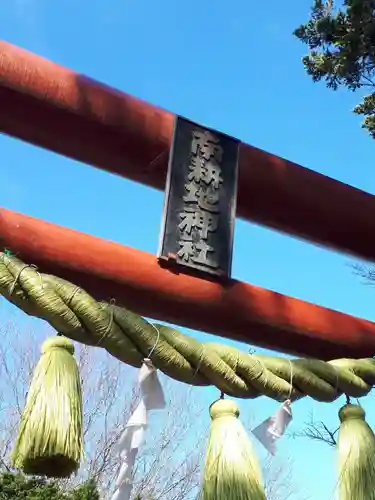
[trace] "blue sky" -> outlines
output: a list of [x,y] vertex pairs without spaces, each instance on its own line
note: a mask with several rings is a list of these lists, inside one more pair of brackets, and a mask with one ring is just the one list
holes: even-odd
[[[333,93],[321,85],[313,84],[305,74],[300,61],[305,49],[290,33],[308,16],[311,0],[301,0],[289,4],[273,0],[258,2],[236,0],[211,3],[194,0],[185,3],[162,0],[158,2],[115,0],[106,1],[88,0],[56,2],[43,0],[1,1],[0,29],[1,38],[165,108],[227,133],[256,146],[370,192],[375,192],[375,169],[372,161],[375,144],[360,128],[360,120],[350,112],[359,97],[344,91]],[[1,164],[2,206],[134,247],[156,253],[161,219],[163,194],[4,136],[0,136]],[[234,275],[244,281],[352,314],[375,320],[373,306],[375,291],[361,284],[351,271],[349,258],[238,220],[235,234]],[[334,485],[334,456],[328,448],[308,442],[283,440],[280,448],[295,458],[295,477],[314,500],[331,498]],[[312,408],[316,417],[335,425],[338,405],[327,405],[304,401],[294,405],[294,429],[298,428]],[[260,421],[277,409],[277,403],[263,400],[241,404],[244,412],[255,410]],[[370,417],[374,416],[372,398],[363,401]],[[216,393],[205,391],[208,404]],[[141,199],[143,211],[134,211]],[[201,340],[207,338],[204,334],[194,333]]]

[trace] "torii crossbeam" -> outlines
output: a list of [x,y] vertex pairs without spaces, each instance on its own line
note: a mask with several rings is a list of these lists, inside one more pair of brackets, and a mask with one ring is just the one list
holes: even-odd
[[[159,267],[154,256],[1,209],[0,214],[0,243],[16,252],[25,260],[39,265],[42,270],[67,278],[85,288],[97,298],[115,298],[118,302],[143,315],[286,352],[329,358],[371,356],[375,355],[375,324],[236,281],[221,285],[188,276],[178,275]],[[164,189],[174,115],[4,42],[0,42],[0,131],[91,165],[159,189]],[[240,147],[238,205],[238,216],[368,260],[375,260],[375,247],[371,244],[375,228],[375,220],[368,214],[375,213],[375,197],[369,194],[242,143]],[[106,264],[100,257],[101,252],[106,254]]]

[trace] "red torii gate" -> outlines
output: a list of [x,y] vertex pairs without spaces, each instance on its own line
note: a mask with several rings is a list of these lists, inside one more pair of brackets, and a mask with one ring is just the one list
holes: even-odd
[[[4,209],[0,209],[0,244],[19,253],[22,258],[39,266],[42,270],[73,281],[99,299],[114,297],[118,302],[143,315],[282,351],[327,359],[375,355],[375,324],[370,322],[233,280],[222,285],[162,269],[153,255],[57,226]],[[4,42],[0,42],[0,131],[80,161],[159,189],[164,189],[174,115]],[[240,147],[238,203],[237,213],[242,218],[369,260],[375,260],[375,247],[371,245],[375,231],[375,222],[370,214],[375,213],[375,197],[371,195],[243,143]]]

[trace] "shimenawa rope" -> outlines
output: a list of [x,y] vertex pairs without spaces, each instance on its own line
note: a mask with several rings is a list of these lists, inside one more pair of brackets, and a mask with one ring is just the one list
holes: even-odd
[[[11,255],[0,253],[0,294],[28,314],[46,320],[60,333],[83,344],[102,347],[119,360],[133,366],[140,367],[144,358],[152,351],[152,361],[155,367],[174,379],[196,386],[214,385],[223,393],[241,398],[256,398],[262,394],[279,401],[296,400],[308,395],[318,401],[330,402],[345,394],[357,398],[367,395],[375,383],[375,359],[343,359],[327,362],[311,359],[296,359],[291,361],[282,358],[248,354],[235,348],[215,343],[199,342],[173,328],[148,322],[137,314],[111,303],[98,302],[82,289],[60,278],[38,272],[35,266],[28,265]],[[294,381],[291,386],[291,373]]]

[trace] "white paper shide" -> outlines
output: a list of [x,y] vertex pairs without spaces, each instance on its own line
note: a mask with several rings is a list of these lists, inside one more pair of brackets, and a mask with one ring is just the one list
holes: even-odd
[[274,415],[266,420],[252,431],[256,438],[258,439],[271,455],[275,455],[276,451],[276,443],[283,435],[292,419],[291,400],[286,400]]
[[145,435],[148,424],[148,413],[153,410],[159,410],[165,408],[165,400],[162,387],[157,375],[157,371],[149,359],[145,359],[139,372],[138,382],[140,387],[141,395],[140,402],[128,421],[118,443],[121,462],[121,468],[116,483],[116,490],[111,500],[129,500],[130,498],[133,486],[133,468],[137,455],[138,451],[145,439]]

